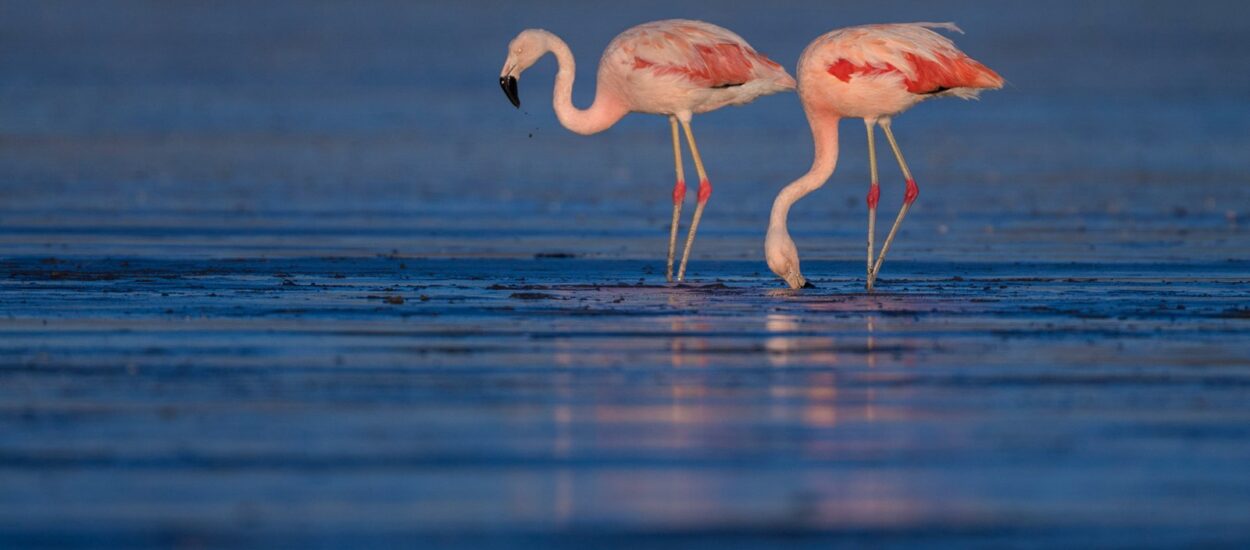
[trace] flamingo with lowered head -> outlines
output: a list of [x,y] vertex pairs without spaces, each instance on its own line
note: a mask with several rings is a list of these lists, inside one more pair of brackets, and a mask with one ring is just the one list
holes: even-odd
[[[961,52],[950,40],[929,29],[939,28],[962,33],[953,23],[916,23],[857,26],[833,31],[816,39],[802,53],[798,67],[798,93],[810,124],[815,146],[815,157],[809,172],[783,188],[774,201],[765,242],[765,258],[771,270],[795,289],[809,284],[801,273],[797,249],[786,228],[788,212],[795,202],[824,184],[834,172],[838,154],[838,123],[843,117],[863,118],[867,129],[871,183],[868,194],[867,291],[871,291],[886,254],[901,223],[919,192],[891,129],[892,117],[929,98],[948,96],[972,99],[983,89],[1000,89],[1004,81],[998,74]],[[874,261],[874,244],[876,209],[880,194],[873,132],[880,125],[901,168],[906,184],[903,204],[882,248]]]
[[686,192],[678,126],[681,122],[700,180],[696,207],[686,240],[676,280],[683,280],[692,244],[711,189],[690,125],[692,114],[711,111],[729,105],[744,105],[761,96],[794,89],[795,81],[781,66],[755,51],[746,41],[729,30],[704,22],[688,20],[666,20],[642,24],[624,31],[609,43],[599,63],[596,96],[589,109],[577,109],[571,100],[575,71],[574,57],[564,40],[542,29],[526,29],[510,42],[499,82],[511,102],[519,108],[517,84],[520,74],[549,52],[555,55],[558,65],[553,98],[554,110],[562,126],[583,136],[603,131],[631,112],[667,115],[670,121],[676,170],[666,276],[671,283],[680,211]]

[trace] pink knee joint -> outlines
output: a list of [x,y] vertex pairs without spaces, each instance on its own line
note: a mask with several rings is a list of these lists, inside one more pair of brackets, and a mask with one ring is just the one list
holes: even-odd
[[680,204],[684,199],[686,192],[686,186],[684,180],[677,180],[677,181],[674,187],[672,196],[674,204]]
[[878,184],[874,182],[871,186],[866,198],[867,204],[870,209],[874,209],[877,208],[880,196],[880,188]]
[[906,189],[904,199],[905,204],[912,204],[917,198],[919,194],[919,190],[916,182],[912,179],[908,179],[906,182]]
[[700,181],[700,184],[698,194],[698,203],[705,203],[708,199],[712,192],[712,186],[708,180],[705,179]]

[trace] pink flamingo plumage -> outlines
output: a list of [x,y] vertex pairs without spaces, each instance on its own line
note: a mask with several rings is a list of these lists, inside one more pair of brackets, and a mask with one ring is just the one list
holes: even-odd
[[[974,99],[981,90],[1002,88],[1003,80],[998,74],[961,52],[950,40],[929,29],[938,28],[960,32],[952,23],[916,23],[860,26],[836,30],[817,38],[804,50],[798,65],[798,93],[810,124],[815,146],[815,158],[808,173],[783,188],[774,201],[765,243],[766,260],[770,268],[794,289],[808,285],[800,271],[797,250],[785,224],[790,207],[799,199],[823,185],[834,172],[838,154],[838,123],[843,117],[862,118],[867,128],[871,181],[867,201],[869,209],[868,232],[867,290],[871,291],[886,254],[906,213],[919,193],[891,129],[891,118],[925,99],[946,96]],[[874,258],[875,217],[879,194],[873,126],[882,127],[907,183],[902,207],[878,255]]]
[[669,243],[666,276],[671,283],[679,217],[686,192],[678,126],[681,122],[700,181],[696,208],[685,244],[677,280],[683,280],[691,247],[711,189],[690,125],[691,116],[729,105],[743,105],[761,96],[794,89],[795,81],[781,66],[755,51],[745,40],[728,30],[705,22],[688,20],[666,20],[642,24],[624,31],[609,43],[599,63],[596,96],[588,110],[577,109],[571,100],[575,70],[574,57],[565,42],[548,31],[528,28],[511,41],[500,79],[501,87],[514,105],[520,107],[516,83],[522,72],[548,53],[554,53],[559,67],[553,95],[554,110],[562,126],[585,136],[606,130],[631,111],[667,115],[670,121],[677,177],[673,192],[673,213]]

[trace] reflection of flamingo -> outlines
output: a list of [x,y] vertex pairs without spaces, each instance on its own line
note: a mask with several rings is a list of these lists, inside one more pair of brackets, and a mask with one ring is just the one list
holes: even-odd
[[683,279],[692,244],[711,188],[690,127],[691,114],[707,112],[728,105],[742,105],[764,95],[794,89],[795,81],[781,66],[755,51],[744,39],[725,29],[705,22],[683,20],[664,20],[636,26],[618,35],[607,47],[600,61],[595,101],[587,110],[574,107],[571,98],[575,71],[573,55],[565,42],[550,32],[538,29],[525,30],[512,40],[499,81],[511,102],[518,107],[517,78],[549,51],[555,55],[559,68],[556,78],[553,102],[556,115],[563,126],[579,134],[593,134],[607,129],[630,111],[668,115],[671,126],[677,179],[673,192],[673,209],[666,275],[671,282],[680,210],[686,193],[677,123],[682,124],[700,180],[697,205],[685,244],[677,280]]
[[[915,23],[862,26],[836,30],[818,38],[809,45],[800,58],[798,70],[798,91],[812,130],[815,146],[815,159],[809,172],[784,188],[775,199],[765,243],[766,257],[769,268],[795,289],[807,284],[800,271],[797,250],[786,228],[787,215],[793,203],[824,184],[834,171],[838,153],[837,125],[842,117],[862,118],[867,126],[871,180],[867,201],[869,209],[867,287],[870,292],[885,256],[905,215],[918,195],[918,190],[891,130],[891,117],[926,99],[943,96],[975,98],[980,89],[1000,89],[1004,81],[998,74],[964,54],[949,40],[928,29],[937,27],[959,32],[953,24]],[[874,262],[874,240],[876,209],[879,193],[873,132],[875,124],[881,127],[897,159],[906,182],[904,202],[883,246]]]

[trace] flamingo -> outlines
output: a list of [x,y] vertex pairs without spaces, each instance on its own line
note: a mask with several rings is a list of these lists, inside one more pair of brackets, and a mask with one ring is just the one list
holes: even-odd
[[[782,189],[774,201],[765,242],[765,256],[770,269],[794,289],[810,285],[801,274],[797,249],[786,228],[789,209],[795,202],[823,185],[834,172],[838,154],[838,123],[843,117],[862,118],[867,128],[870,173],[866,288],[870,292],[898,229],[919,192],[890,126],[893,117],[926,99],[948,96],[974,100],[983,89],[1001,89],[1004,80],[995,72],[961,52],[952,41],[929,29],[936,28],[963,33],[952,22],[868,25],[835,30],[817,38],[802,53],[798,67],[798,93],[811,128],[816,151],[810,171]],[[907,183],[903,203],[880,253],[874,258],[876,210],[880,194],[873,127],[881,126]]]
[[595,99],[588,109],[577,109],[571,100],[575,71],[574,57],[564,40],[543,29],[525,29],[511,41],[499,83],[514,106],[520,108],[517,84],[520,74],[549,52],[555,55],[558,65],[553,96],[554,111],[561,125],[577,134],[588,135],[606,130],[631,111],[669,116],[676,172],[666,274],[666,279],[671,283],[679,220],[686,191],[678,125],[682,126],[700,180],[695,212],[687,236],[677,276],[678,282],[683,281],[692,244],[712,189],[690,126],[692,114],[711,111],[725,106],[746,104],[761,96],[795,89],[796,82],[781,66],[753,49],[745,40],[728,30],[706,22],[690,20],[662,20],[639,25],[622,32],[609,43],[600,61]]

